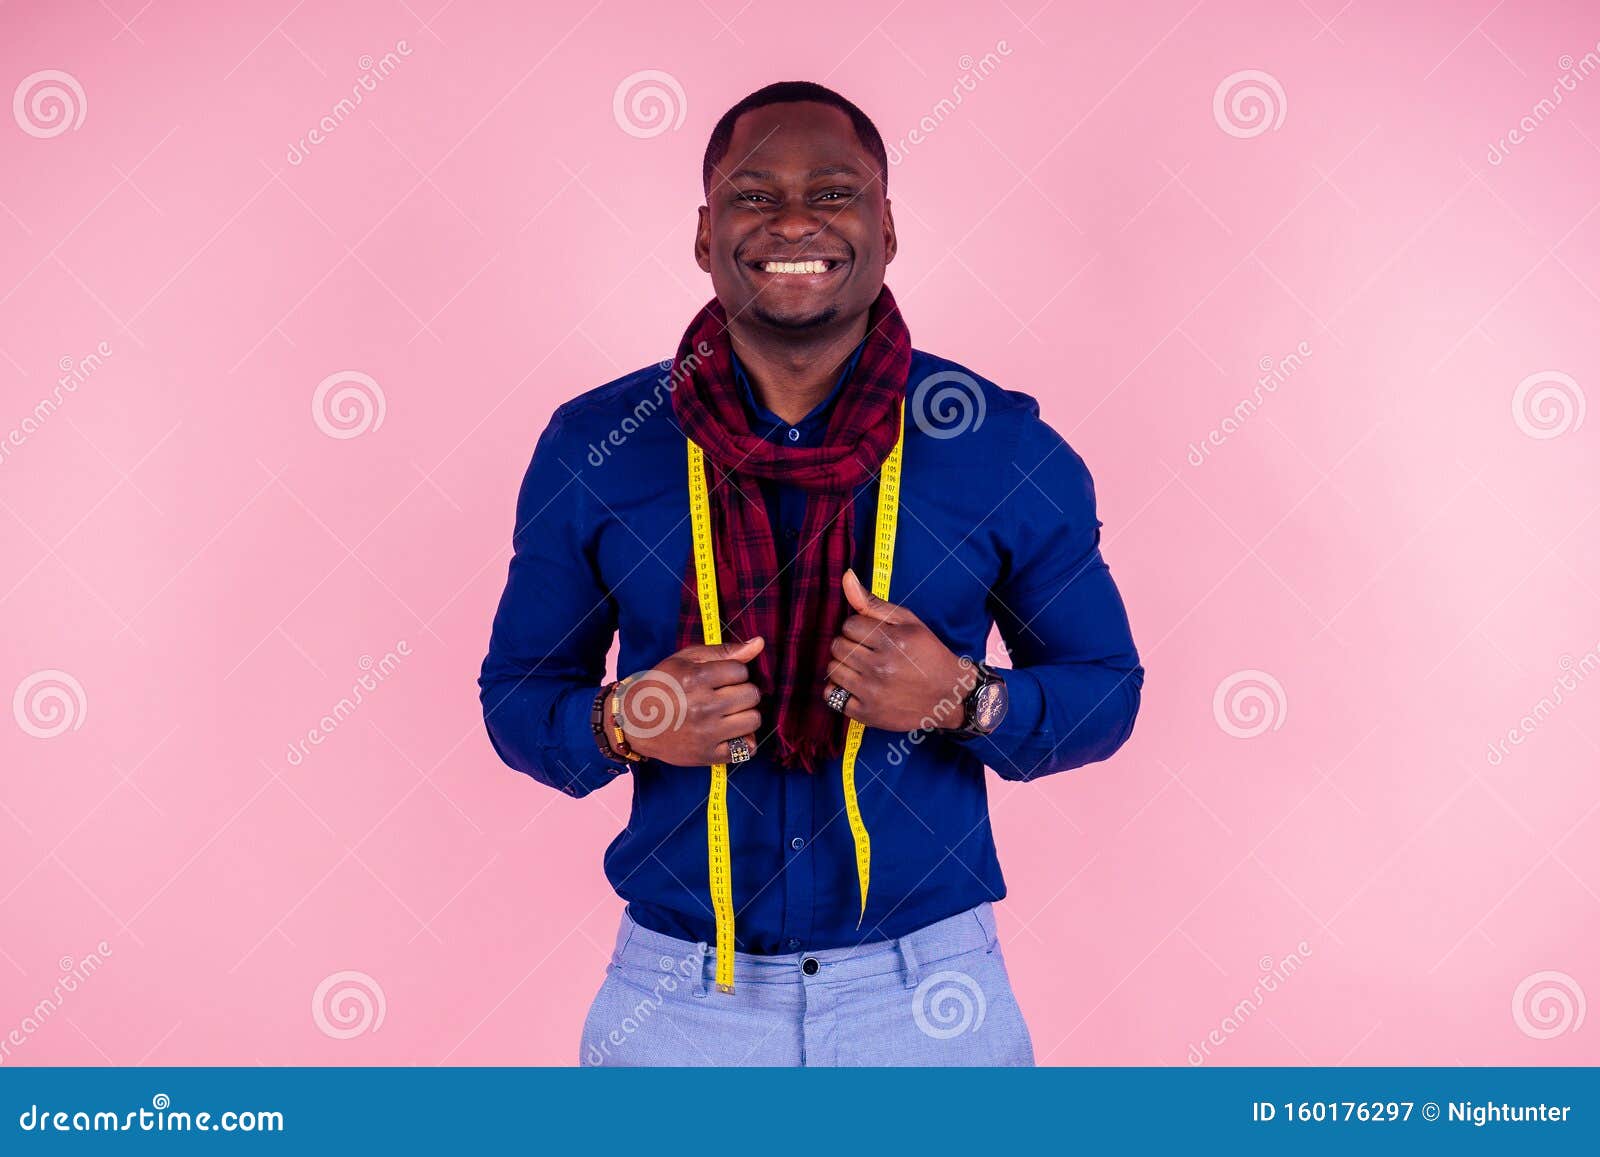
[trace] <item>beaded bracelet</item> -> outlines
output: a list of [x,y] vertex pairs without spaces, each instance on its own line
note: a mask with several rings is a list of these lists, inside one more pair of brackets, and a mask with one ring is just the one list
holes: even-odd
[[623,725],[622,708],[622,693],[634,677],[629,676],[614,683],[609,691],[612,747],[620,757],[631,762],[640,762],[645,758],[634,751],[628,743]]
[[608,732],[607,700],[617,683],[613,682],[601,686],[592,704],[590,722],[595,742],[601,754],[609,761],[616,764],[625,764],[626,760],[610,744]]

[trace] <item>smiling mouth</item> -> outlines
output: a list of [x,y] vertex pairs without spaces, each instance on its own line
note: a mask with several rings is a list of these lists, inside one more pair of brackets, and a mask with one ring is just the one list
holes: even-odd
[[803,261],[761,261],[749,263],[750,268],[767,274],[784,275],[814,275],[825,274],[843,266],[847,262],[837,259],[811,259]]

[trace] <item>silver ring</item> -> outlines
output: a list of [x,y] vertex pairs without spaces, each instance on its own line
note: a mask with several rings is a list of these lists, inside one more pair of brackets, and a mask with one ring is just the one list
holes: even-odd
[[730,754],[728,762],[732,764],[738,764],[748,761],[752,754],[749,743],[744,738],[736,738],[729,741]]
[[846,689],[836,686],[828,695],[826,701],[829,708],[841,714],[845,711],[846,704],[851,697],[851,693]]

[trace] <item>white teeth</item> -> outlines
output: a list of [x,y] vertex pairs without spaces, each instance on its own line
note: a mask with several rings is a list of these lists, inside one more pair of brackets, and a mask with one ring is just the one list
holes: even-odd
[[828,268],[828,262],[821,260],[812,260],[801,262],[775,262],[771,261],[764,263],[762,267],[765,272],[772,273],[799,274],[814,274],[826,272]]

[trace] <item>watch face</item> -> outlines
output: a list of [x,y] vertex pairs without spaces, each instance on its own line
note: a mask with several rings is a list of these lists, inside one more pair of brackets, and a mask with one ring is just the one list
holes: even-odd
[[1008,701],[1005,684],[997,680],[979,687],[974,695],[972,725],[977,730],[986,734],[993,731],[1003,719]]

